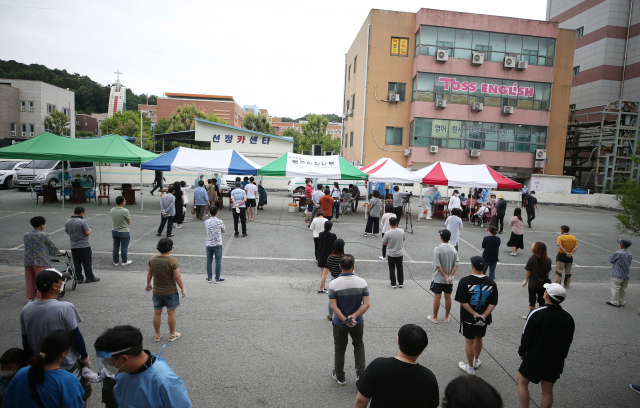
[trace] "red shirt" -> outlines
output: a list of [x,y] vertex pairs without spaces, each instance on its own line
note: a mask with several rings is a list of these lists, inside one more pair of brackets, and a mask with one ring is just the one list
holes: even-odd
[[311,199],[313,191],[314,191],[313,187],[309,184],[307,184],[305,188],[305,194],[307,199]]

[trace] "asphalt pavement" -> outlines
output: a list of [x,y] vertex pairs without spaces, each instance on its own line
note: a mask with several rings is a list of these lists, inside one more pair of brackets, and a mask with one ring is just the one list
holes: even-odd
[[[174,230],[174,257],[178,260],[188,294],[179,307],[177,330],[184,336],[165,349],[162,355],[186,384],[193,407],[304,406],[352,406],[357,393],[351,345],[346,354],[347,386],[338,386],[330,376],[333,365],[333,344],[331,323],[326,320],[327,296],[317,294],[319,271],[313,259],[313,239],[300,214],[287,212],[291,198],[284,193],[270,192],[267,206],[248,225],[248,237],[233,238],[233,221],[227,206],[219,213],[228,230],[223,236],[223,284],[206,284],[205,226],[188,213],[184,228]],[[583,207],[543,205],[531,229],[525,227],[525,249],[515,257],[508,256],[509,227],[501,237],[503,245],[496,273],[500,296],[493,323],[488,329],[478,375],[499,389],[507,407],[518,406],[516,377],[520,361],[516,354],[528,304],[527,291],[521,285],[531,242],[545,241],[553,259],[560,225],[567,224],[580,243],[573,268],[573,280],[564,306],[576,319],[576,333],[561,379],[556,383],[554,407],[639,407],[640,396],[629,389],[629,383],[640,383],[638,336],[640,240],[630,248],[635,257],[626,308],[607,307],[610,293],[608,256],[617,249],[614,211]],[[448,382],[462,374],[456,365],[465,359],[463,338],[455,321],[445,325],[440,308],[440,324],[431,324],[426,317],[432,313],[433,296],[427,291],[433,272],[433,248],[440,243],[437,231],[445,226],[443,220],[417,220],[417,202],[412,207],[413,234],[407,234],[405,245],[405,288],[390,289],[386,262],[379,261],[381,238],[361,237],[365,224],[363,209],[334,223],[334,232],[347,242],[345,250],[356,258],[356,274],[368,281],[372,305],[365,317],[364,337],[367,360],[397,354],[397,331],[406,322],[421,325],[428,333],[430,343],[418,362],[434,371],[442,394]],[[127,267],[114,267],[111,261],[112,248],[110,206],[92,201],[84,205],[86,218],[92,229],[93,268],[101,282],[80,285],[63,299],[73,303],[84,320],[79,326],[89,348],[104,329],[120,324],[131,324],[142,329],[146,348],[157,354],[169,335],[164,314],[161,343],[153,343],[151,295],[144,290],[148,259],[155,254],[158,239],[155,235],[160,221],[159,197],[145,194],[145,210],[138,205],[129,206],[132,218],[129,257],[134,263]],[[69,240],[63,228],[75,204],[36,205],[28,192],[0,190],[0,304],[3,335],[0,339],[0,351],[21,345],[19,314],[25,303],[22,235],[30,230],[29,218],[42,214],[47,220],[45,228],[60,249],[69,249]],[[470,273],[469,257],[481,253],[481,242],[487,231],[465,222],[459,247],[462,264],[457,277]],[[87,407],[100,407],[99,385],[94,385],[94,394]],[[540,387],[531,386],[532,407],[540,404]],[[459,305],[454,301],[452,317],[459,317]],[[516,206],[508,204],[506,221]],[[89,353],[94,367],[96,363],[94,351]]]

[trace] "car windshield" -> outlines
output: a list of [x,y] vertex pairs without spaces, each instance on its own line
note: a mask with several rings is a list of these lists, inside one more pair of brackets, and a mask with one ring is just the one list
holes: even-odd
[[0,162],[0,170],[12,170],[13,168],[17,163],[18,162]]
[[36,160],[31,162],[24,167],[22,168],[27,169],[33,169],[34,167],[34,162],[35,164],[35,168],[38,169],[50,169],[54,167],[55,167],[58,162],[59,161],[51,160]]

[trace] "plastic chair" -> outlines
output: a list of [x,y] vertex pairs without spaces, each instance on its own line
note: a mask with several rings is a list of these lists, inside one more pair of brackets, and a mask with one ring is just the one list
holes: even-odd
[[109,197],[110,191],[110,184],[108,183],[103,183],[99,184],[99,195],[97,195],[98,206],[99,205],[101,205],[102,199],[102,198],[106,198],[108,202],[108,205],[110,205],[110,195]]

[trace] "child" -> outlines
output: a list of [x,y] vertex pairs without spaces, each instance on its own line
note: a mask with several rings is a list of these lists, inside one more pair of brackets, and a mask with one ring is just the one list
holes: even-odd
[[[387,205],[385,209],[385,214],[381,218],[381,222],[382,226],[381,228],[382,238],[384,238],[385,233],[390,230],[389,219],[392,218],[396,218],[396,216],[392,205]],[[379,259],[385,261],[387,260],[386,251],[386,245],[383,245],[382,250],[382,256],[379,257]]]
[[494,226],[490,226],[488,229],[490,235],[485,237],[482,243],[482,247],[484,250],[482,257],[485,261],[484,269],[482,270],[485,275],[488,268],[490,270],[489,277],[493,280],[495,280],[495,271],[497,262],[499,262],[498,255],[499,257],[499,248],[501,243],[501,239],[496,236],[497,232],[497,228]]
[[[168,340],[172,342],[181,337],[181,333],[175,332],[176,320],[176,315],[175,310],[180,304],[178,293],[176,288],[176,284],[180,287],[183,299],[186,295],[186,290],[183,283],[178,264],[176,259],[170,256],[173,248],[173,241],[169,238],[163,238],[158,242],[157,249],[161,254],[152,257],[149,261],[146,290],[147,292],[153,290],[153,304],[154,308],[153,323],[155,333],[154,342],[159,342],[162,336],[160,330],[162,310],[165,306],[167,308],[168,322],[170,333]],[[150,284],[153,277],[154,285]]]
[[310,228],[313,234],[314,243],[315,251],[315,255],[316,263],[318,263],[319,255],[319,235],[324,229],[324,225],[327,220],[324,216],[324,213],[322,209],[318,209],[316,213],[315,217],[311,223]]
[[2,406],[4,396],[11,381],[20,369],[28,365],[28,356],[21,348],[11,348],[4,353],[0,358],[0,406]]

